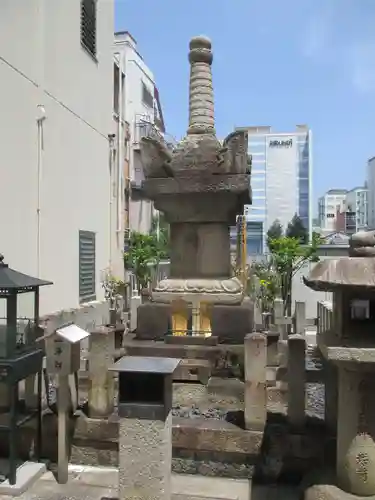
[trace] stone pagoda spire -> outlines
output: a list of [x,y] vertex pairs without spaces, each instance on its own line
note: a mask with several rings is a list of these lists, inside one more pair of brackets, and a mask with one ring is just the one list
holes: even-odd
[[194,38],[190,42],[190,50],[189,54],[190,70],[189,101],[189,122],[188,135],[197,134],[215,134],[214,121],[214,102],[211,67],[213,59],[213,55],[211,49],[211,41],[202,35]]

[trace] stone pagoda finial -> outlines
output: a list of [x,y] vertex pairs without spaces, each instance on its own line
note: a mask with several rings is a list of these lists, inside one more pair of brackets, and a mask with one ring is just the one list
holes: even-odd
[[206,36],[198,36],[191,39],[189,46],[190,77],[189,96],[189,122],[188,135],[201,134],[215,134],[214,121],[214,104],[212,78],[211,66],[213,59],[213,55],[211,49],[211,42]]

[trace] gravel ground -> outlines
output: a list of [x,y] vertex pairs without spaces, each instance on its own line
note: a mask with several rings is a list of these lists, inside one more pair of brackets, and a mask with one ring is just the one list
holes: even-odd
[[172,458],[172,471],[181,474],[200,474],[204,476],[221,477],[241,479],[250,478],[253,476],[254,470],[254,466],[245,464],[227,463],[189,459]]
[[[324,384],[306,384],[306,413],[310,416],[316,417],[322,419],[324,418]],[[321,360],[314,354],[314,349],[310,347],[307,351],[306,360],[306,368],[312,370],[321,368]]]
[[[175,416],[185,418],[192,418],[192,419],[200,417],[218,419],[225,419],[227,411],[223,409],[219,409],[214,407],[202,409],[201,405],[193,404],[189,405],[174,405],[172,409],[172,415]],[[324,418],[324,386],[321,384],[306,384],[306,411],[307,415],[321,419]],[[307,351],[306,362],[306,367],[311,370],[321,368],[321,363],[319,359],[314,356],[313,348]]]
[[215,419],[220,420],[225,418],[227,411],[215,408],[209,408],[204,410],[200,409],[197,405],[193,405],[190,407],[175,405],[172,409],[172,415],[177,417],[186,418],[192,418],[192,419],[201,417]]

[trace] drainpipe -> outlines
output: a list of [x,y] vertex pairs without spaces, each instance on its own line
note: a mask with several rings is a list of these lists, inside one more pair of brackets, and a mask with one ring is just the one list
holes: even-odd
[[116,232],[118,237],[121,231],[122,225],[122,219],[123,215],[121,210],[122,206],[121,202],[122,198],[122,183],[121,181],[122,177],[123,155],[123,143],[124,139],[123,128],[123,88],[122,84],[123,64],[123,59],[122,54],[120,54],[119,61],[119,108],[118,133],[118,147],[117,170],[117,228]]
[[109,259],[109,269],[111,275],[112,273],[112,254],[113,252],[112,245],[113,215],[112,216],[113,206],[113,192],[112,183],[114,171],[115,144],[114,143],[115,138],[115,134],[108,134],[109,148],[109,170],[110,174],[109,191],[110,189],[109,198],[110,207],[109,212],[109,222],[110,236]]
[[43,152],[44,148],[43,131],[43,123],[46,118],[44,105],[37,105],[38,112],[37,123],[37,128],[38,132],[37,137],[37,206],[36,210],[37,216],[37,246],[36,250],[37,254],[37,276],[40,277],[41,275],[41,207],[41,189],[43,169]]

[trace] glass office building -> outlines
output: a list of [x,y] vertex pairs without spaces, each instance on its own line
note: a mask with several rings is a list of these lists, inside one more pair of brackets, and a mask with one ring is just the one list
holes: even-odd
[[240,127],[249,132],[249,142],[248,151],[252,156],[252,171],[251,176],[252,198],[252,205],[246,206],[244,213],[247,217],[248,239],[248,253],[252,255],[261,254],[267,252],[266,245],[267,230],[277,218],[285,229],[296,212],[304,223],[310,237],[312,233],[312,210],[311,206],[312,198],[312,134],[306,125],[299,125],[293,133],[273,133],[270,127]]

